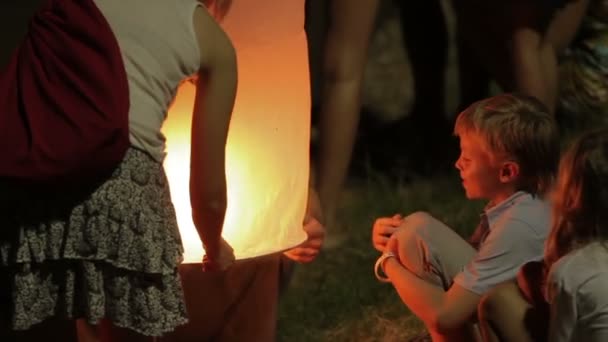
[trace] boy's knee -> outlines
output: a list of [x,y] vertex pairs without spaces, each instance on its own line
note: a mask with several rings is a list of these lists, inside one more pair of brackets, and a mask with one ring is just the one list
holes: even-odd
[[409,226],[425,226],[430,224],[434,219],[429,213],[422,211],[418,211],[409,215],[404,218],[404,225]]
[[424,237],[429,235],[429,230],[431,230],[433,225],[437,222],[431,215],[425,212],[419,211],[420,212],[415,212],[409,215],[404,218],[402,223],[397,232],[399,241],[403,244],[407,244],[406,241],[415,242]]
[[433,224],[436,221],[429,213],[421,211],[417,211],[405,217],[401,226],[404,229],[400,229],[409,232],[413,235],[417,235],[429,229]]
[[429,214],[425,212],[416,212],[405,217],[402,224],[397,232],[396,232],[399,243],[400,260],[402,264],[407,265],[412,264],[412,259],[417,260],[419,257],[420,240],[426,240],[435,219]]

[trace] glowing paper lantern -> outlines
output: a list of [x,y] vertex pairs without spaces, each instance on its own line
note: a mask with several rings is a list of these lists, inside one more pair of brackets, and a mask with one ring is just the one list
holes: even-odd
[[[302,229],[308,191],[309,164],[310,104],[307,44],[304,28],[304,2],[300,0],[242,0],[234,2],[222,25],[232,40],[237,52],[239,79],[235,106],[229,130],[226,167],[228,190],[228,207],[222,235],[234,248],[237,259],[254,257],[288,249],[304,241],[306,236]],[[180,87],[177,98],[170,110],[163,131],[167,138],[167,156],[165,164],[184,245],[186,263],[200,263],[205,252],[192,222],[188,188],[189,176],[190,128],[195,91],[193,84],[185,84]]]

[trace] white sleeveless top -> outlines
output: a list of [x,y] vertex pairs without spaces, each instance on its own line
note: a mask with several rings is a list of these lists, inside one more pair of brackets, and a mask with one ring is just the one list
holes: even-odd
[[157,161],[162,162],[165,156],[165,138],[161,132],[161,127],[166,117],[168,108],[173,100],[179,85],[183,80],[196,73],[200,67],[200,54],[193,23],[194,10],[201,5],[197,0],[95,0],[96,4],[107,20],[116,37],[121,50],[129,84],[130,98],[129,123],[131,144],[147,152]]

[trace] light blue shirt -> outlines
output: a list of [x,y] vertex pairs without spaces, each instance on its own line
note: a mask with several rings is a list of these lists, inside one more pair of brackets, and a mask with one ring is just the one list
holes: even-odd
[[481,243],[478,252],[474,257],[454,279],[455,283],[472,292],[481,295],[500,283],[515,278],[520,267],[527,262],[543,259],[544,245],[550,230],[551,214],[550,205],[545,201],[526,192],[521,191],[514,194],[502,202],[484,211],[481,219],[486,219],[489,226],[489,231]]
[[549,341],[560,342],[580,341],[599,342],[608,341],[608,248],[599,242],[595,242],[570,253],[558,260],[551,268],[548,279],[548,299],[551,305],[550,336]]

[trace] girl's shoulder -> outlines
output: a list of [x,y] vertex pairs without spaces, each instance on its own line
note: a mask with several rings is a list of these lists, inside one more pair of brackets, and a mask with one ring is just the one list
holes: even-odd
[[565,255],[553,264],[549,273],[550,281],[555,284],[561,284],[575,290],[590,279],[601,274],[608,276],[608,243],[597,242],[593,242],[578,248]]

